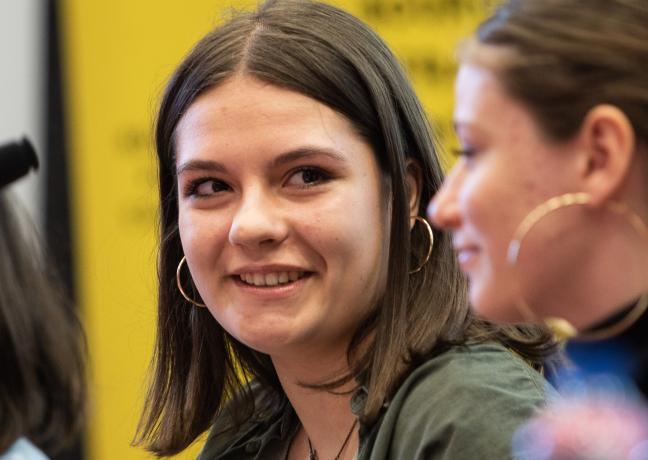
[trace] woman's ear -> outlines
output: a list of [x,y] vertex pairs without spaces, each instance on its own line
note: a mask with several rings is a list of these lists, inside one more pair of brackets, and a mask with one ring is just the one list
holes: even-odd
[[593,206],[599,206],[614,197],[624,185],[634,159],[636,147],[634,130],[627,116],[617,107],[610,105],[598,105],[589,111],[582,124],[579,135],[579,141],[585,152],[584,185],[584,191],[590,194]]
[[[409,212],[409,216],[417,216],[418,214],[422,189],[422,174],[420,165],[413,159],[408,159],[406,165],[405,177],[408,194]],[[414,226],[415,220],[411,218],[410,229]]]

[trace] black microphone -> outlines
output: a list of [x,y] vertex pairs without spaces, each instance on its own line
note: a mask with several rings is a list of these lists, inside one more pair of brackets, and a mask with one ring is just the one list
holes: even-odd
[[23,138],[21,141],[8,143],[0,145],[0,189],[28,173],[33,168],[35,171],[39,165],[35,150],[30,142],[27,138]]

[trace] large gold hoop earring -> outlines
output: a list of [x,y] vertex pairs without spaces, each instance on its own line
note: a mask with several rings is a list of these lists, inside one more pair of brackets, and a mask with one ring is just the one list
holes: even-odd
[[423,267],[429,260],[431,256],[433,248],[434,242],[434,235],[431,227],[427,220],[422,217],[418,216],[414,216],[415,221],[421,222],[424,226],[426,228],[429,239],[429,244],[427,252],[424,258],[417,268],[409,271],[409,275],[419,272]]
[[189,302],[194,305],[198,307],[206,307],[206,305],[202,303],[195,301],[189,297],[182,287],[180,275],[182,266],[186,261],[186,256],[183,256],[178,265],[176,272],[176,278],[177,286],[182,296]]
[[[606,339],[617,335],[626,330],[640,318],[648,307],[648,292],[643,292],[634,307],[619,321],[608,327],[582,334],[568,321],[562,318],[553,317],[541,318],[544,323],[552,330],[557,340],[562,341],[566,340],[591,341]],[[515,269],[523,240],[537,223],[549,214],[559,209],[571,206],[586,205],[591,204],[591,196],[587,193],[569,193],[551,198],[535,208],[525,217],[517,228],[512,239],[509,244],[507,254],[507,262]],[[606,209],[626,219],[641,238],[648,241],[648,228],[640,216],[625,204],[611,200],[604,205]],[[537,321],[538,317],[525,299],[521,298],[516,305],[521,314],[529,320]]]

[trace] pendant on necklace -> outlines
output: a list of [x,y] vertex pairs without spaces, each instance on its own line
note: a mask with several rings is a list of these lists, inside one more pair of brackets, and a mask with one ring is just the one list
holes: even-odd
[[307,437],[308,441],[309,455],[309,460],[318,460],[318,457],[316,452],[314,449],[310,440],[311,439]]

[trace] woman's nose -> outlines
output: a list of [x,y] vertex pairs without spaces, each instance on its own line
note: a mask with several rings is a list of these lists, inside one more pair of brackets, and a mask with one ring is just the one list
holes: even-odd
[[268,193],[261,190],[256,190],[245,194],[236,213],[233,217],[228,237],[232,245],[255,249],[264,246],[272,246],[279,243],[285,239],[287,234],[287,227],[280,210],[273,201]]
[[459,227],[461,223],[461,216],[457,198],[458,179],[457,176],[458,171],[453,170],[446,178],[441,187],[434,196],[428,205],[427,212],[428,218],[433,225],[440,229],[453,230]]

